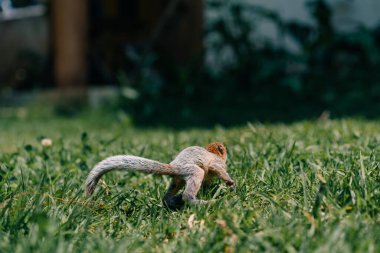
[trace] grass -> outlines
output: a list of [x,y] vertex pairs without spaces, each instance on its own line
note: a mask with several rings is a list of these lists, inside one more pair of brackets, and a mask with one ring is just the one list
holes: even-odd
[[[350,119],[320,122],[307,121],[284,125],[252,123],[241,127],[228,128],[174,130],[166,129],[135,129],[121,117],[83,116],[70,119],[52,117],[0,118],[0,252],[353,252],[380,252],[380,172],[379,168],[380,142],[380,122]],[[217,182],[211,191],[199,193],[200,199],[216,199],[216,203],[209,206],[189,206],[175,213],[164,208],[161,199],[169,182],[169,178],[135,173],[114,172],[106,175],[98,186],[94,198],[86,199],[83,193],[83,183],[89,171],[95,163],[110,155],[123,153],[132,154],[169,162],[178,151],[190,145],[203,145],[214,140],[226,141],[229,149],[229,172],[238,185],[234,191]],[[50,137],[53,141],[52,147],[45,147],[40,144],[41,137]]]

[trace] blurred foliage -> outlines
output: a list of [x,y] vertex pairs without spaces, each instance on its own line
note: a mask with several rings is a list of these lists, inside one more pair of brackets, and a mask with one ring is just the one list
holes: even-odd
[[[377,115],[380,111],[380,106],[376,102],[380,97],[380,28],[370,29],[361,26],[356,30],[349,32],[338,31],[332,24],[333,11],[324,0],[308,1],[306,5],[313,20],[313,24],[300,23],[299,21],[285,21],[276,13],[245,1],[227,1],[207,0],[206,5],[207,11],[212,14],[206,19],[204,61],[197,61],[185,67],[177,67],[166,64],[159,56],[152,53],[140,53],[134,49],[127,49],[126,60],[134,66],[121,74],[119,80],[124,90],[121,94],[120,106],[130,112],[138,123],[167,123],[175,121],[179,124],[206,124],[214,121],[227,125],[254,119],[263,120],[290,120],[307,117],[315,117],[325,110],[331,111],[334,116],[358,114],[369,116]],[[268,21],[277,28],[278,36],[276,40],[265,39],[257,33],[255,25],[262,21]],[[287,38],[297,45],[298,50],[290,50],[285,42]]]
[[360,112],[360,107],[366,110],[375,106],[373,113],[378,113],[380,108],[376,105],[376,101],[380,98],[380,75],[379,71],[380,63],[380,52],[379,29],[371,30],[361,27],[355,31],[348,33],[340,33],[335,30],[331,22],[331,17],[332,13],[327,4],[323,1],[314,1],[309,3],[309,8],[316,22],[317,26],[313,27],[302,24],[291,22],[285,25],[286,32],[297,42],[302,50],[298,57],[297,63],[304,66],[303,71],[296,71],[287,77],[301,84],[301,89],[299,95],[309,100],[328,108],[334,109],[337,113]]

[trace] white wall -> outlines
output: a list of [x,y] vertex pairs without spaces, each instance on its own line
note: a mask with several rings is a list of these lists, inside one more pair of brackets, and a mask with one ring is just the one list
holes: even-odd
[[[335,14],[333,20],[336,27],[343,30],[348,29],[352,29],[361,24],[371,27],[373,27],[380,24],[380,0],[326,0],[333,8]],[[307,22],[312,22],[306,7],[307,0],[246,0],[246,2],[256,4],[277,12],[286,20],[297,20]]]
[[[328,4],[333,8],[333,23],[336,29],[341,32],[352,31],[363,25],[369,28],[380,26],[380,0],[327,0]],[[228,3],[241,2],[256,5],[275,12],[284,20],[288,21],[293,20],[305,23],[313,24],[313,20],[306,5],[309,0],[229,0]],[[252,35],[257,46],[268,41],[275,45],[285,46],[288,49],[295,52],[301,49],[289,36],[282,37],[274,24],[264,19],[257,19],[253,19],[255,30]],[[224,48],[221,52],[215,53],[212,49],[212,42],[218,40],[217,36],[209,35],[205,40],[205,46],[211,49],[206,52],[206,63],[212,65],[214,70],[218,72],[222,65],[231,63],[235,60],[231,51],[229,48]],[[206,9],[205,13],[206,17],[206,26],[208,19],[212,20],[219,16],[226,17],[226,13],[221,13]]]
[[[333,24],[336,29],[341,32],[346,32],[353,31],[361,26],[372,28],[380,25],[380,0],[327,0],[327,2],[332,7],[333,13]],[[313,24],[313,20],[307,7],[308,0],[241,0],[249,3],[254,4],[276,12],[283,19],[288,21],[292,20],[301,21],[306,23]],[[285,36],[284,41],[279,41],[277,27],[267,21],[264,21],[256,25],[256,34],[260,34],[257,38],[269,39],[273,44],[280,44],[285,43],[286,47],[291,50],[296,51],[300,49],[298,47],[291,38]]]

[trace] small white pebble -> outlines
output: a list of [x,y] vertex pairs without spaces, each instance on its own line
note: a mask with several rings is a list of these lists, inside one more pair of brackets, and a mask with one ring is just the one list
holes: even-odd
[[41,142],[42,146],[47,147],[53,146],[51,145],[53,144],[51,139],[47,138],[45,138],[41,140]]

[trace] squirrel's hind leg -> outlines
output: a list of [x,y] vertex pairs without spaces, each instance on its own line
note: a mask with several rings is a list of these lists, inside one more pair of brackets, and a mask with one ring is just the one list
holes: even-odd
[[184,202],[182,198],[182,194],[176,195],[179,191],[185,184],[185,182],[182,178],[178,177],[174,177],[167,191],[164,196],[163,201],[164,205],[166,205],[169,209],[176,210],[177,210],[184,206]]
[[203,181],[204,177],[204,170],[199,167],[200,166],[194,165],[186,165],[183,170],[185,174],[186,187],[182,195],[183,200],[188,203],[191,204],[195,205],[202,204],[207,204],[210,202],[203,200],[199,200],[195,197],[199,191]]

